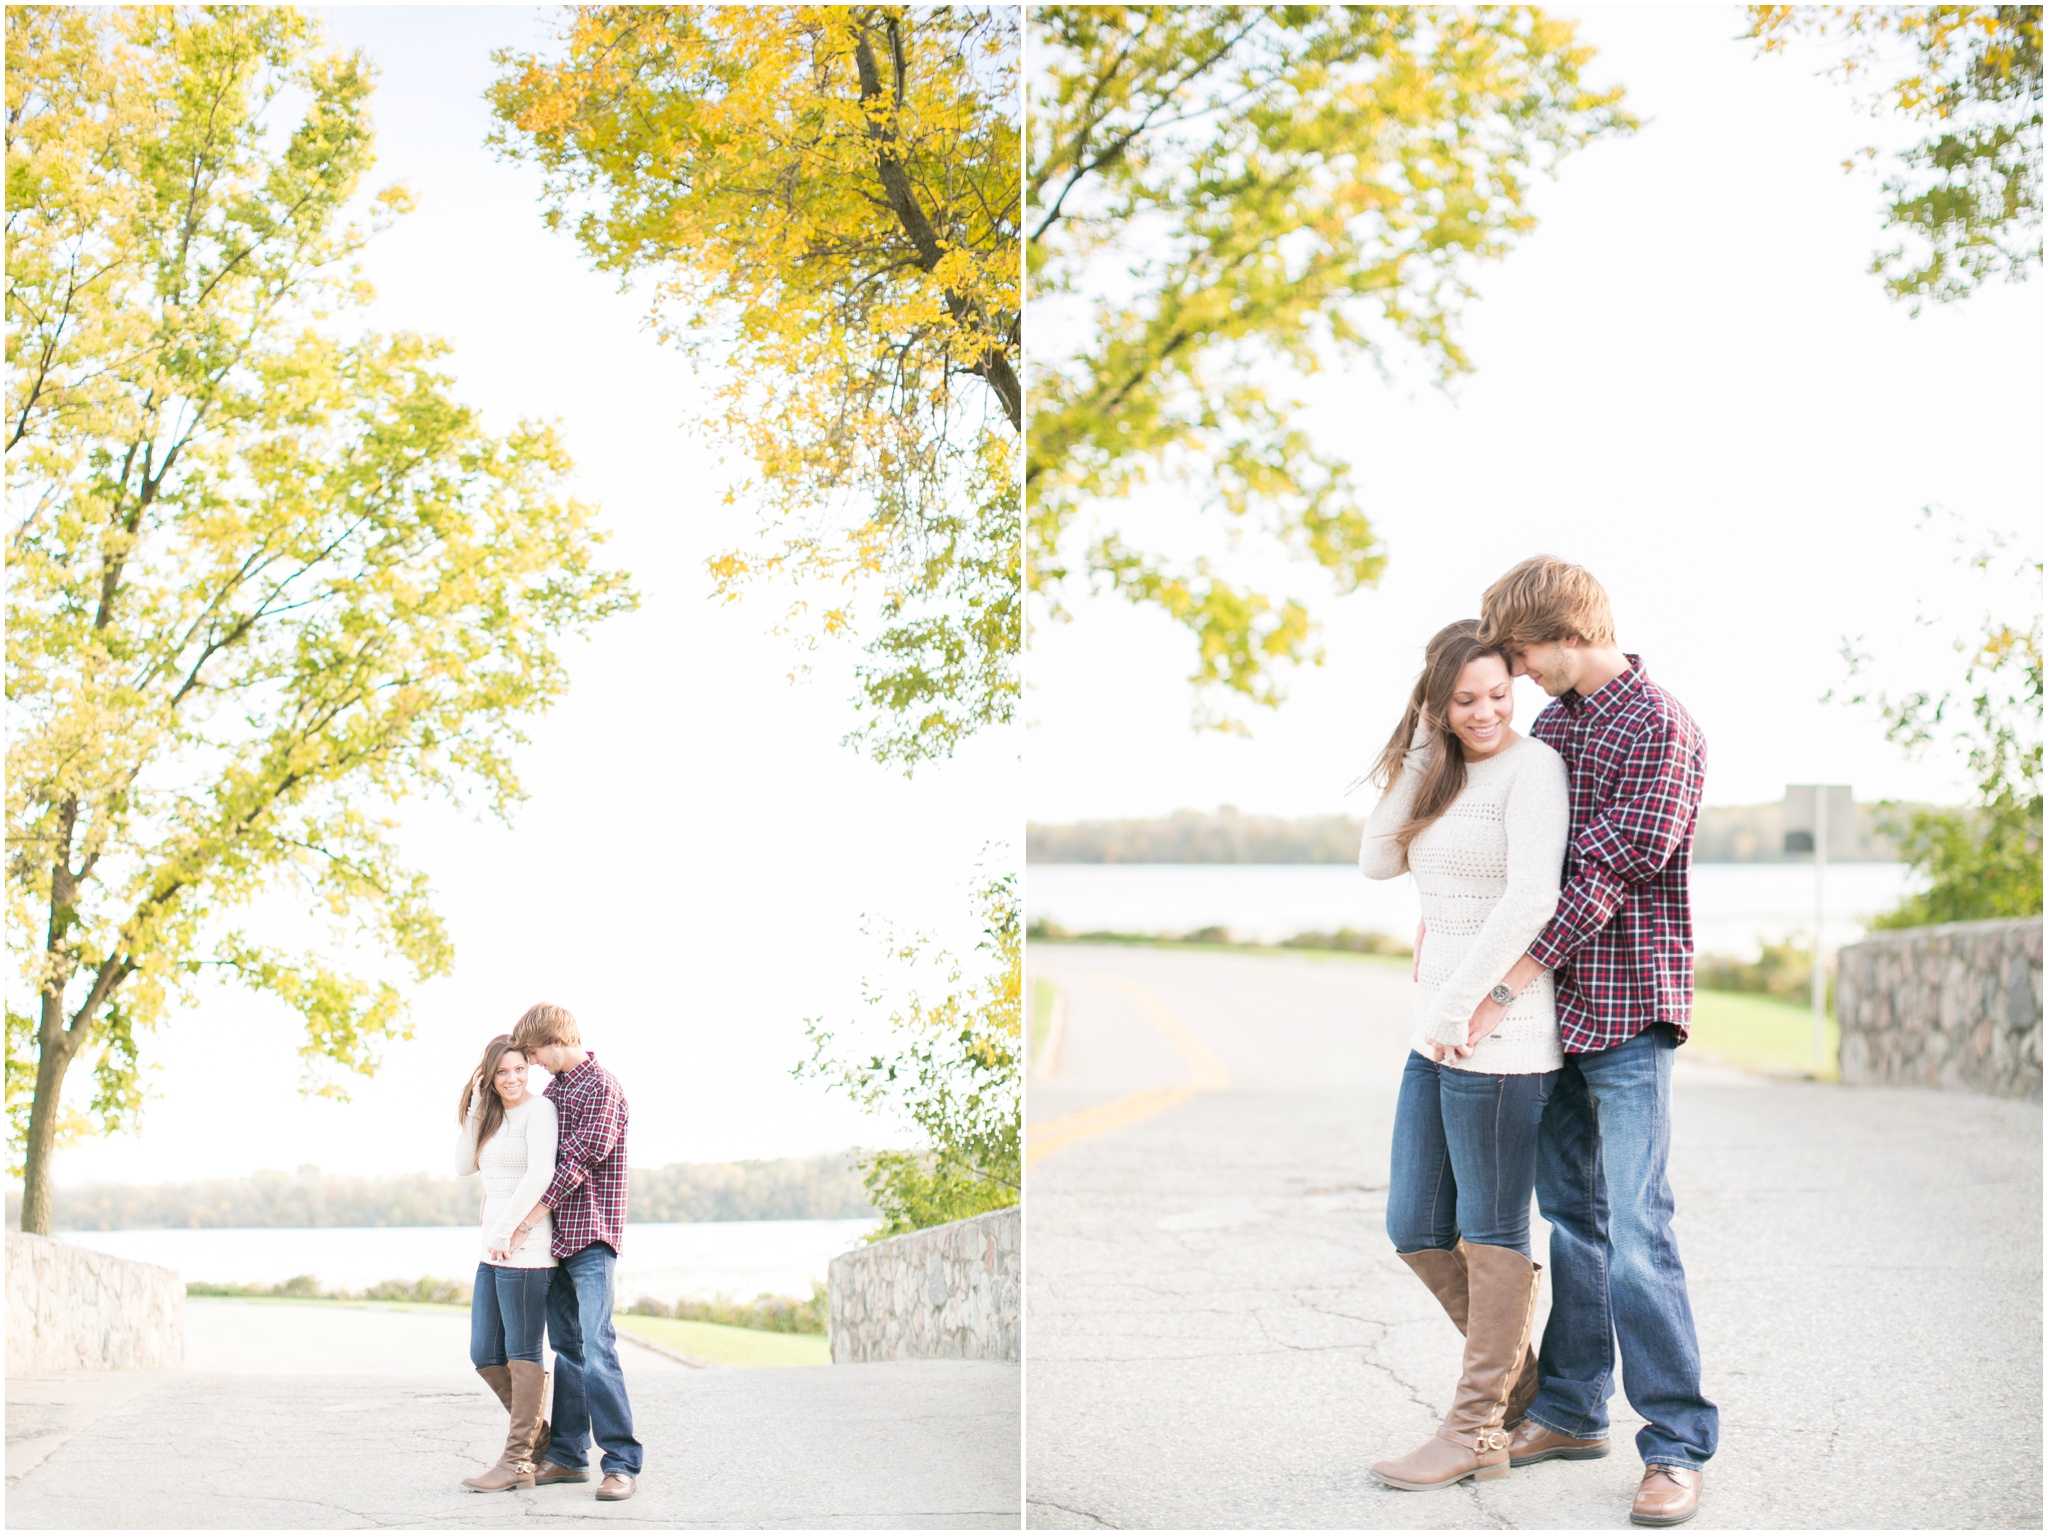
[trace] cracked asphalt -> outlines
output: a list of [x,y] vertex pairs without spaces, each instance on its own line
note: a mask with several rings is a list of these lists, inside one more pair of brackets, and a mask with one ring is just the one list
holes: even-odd
[[[590,1523],[666,1528],[1017,1528],[1020,1373],[1016,1365],[946,1361],[764,1370],[691,1370],[636,1350],[623,1357],[647,1465],[634,1499],[599,1505],[592,1482],[481,1496],[459,1487],[460,1478],[492,1463],[504,1439],[504,1413],[467,1366],[424,1373],[424,1361],[466,1356],[466,1325],[460,1316],[323,1315],[315,1308],[277,1308],[251,1318],[246,1340],[272,1361],[268,1370],[225,1343],[218,1314],[200,1321],[201,1370],[58,1375],[7,1381],[9,1457],[6,1526],[33,1529],[283,1529],[568,1527]],[[324,1339],[350,1338],[352,1354],[279,1346],[296,1313]]]
[[[1411,1023],[1407,968],[1353,960],[1036,944],[1030,968],[1065,990],[1068,1004],[1058,1075],[1030,1084],[1031,1125],[1187,1079],[1188,1066],[1133,986],[1215,1052],[1231,1085],[1047,1155],[1028,1174],[1026,1521],[1032,1528],[1623,1528],[1639,1471],[1625,1396],[1612,1403],[1615,1452],[1604,1460],[1523,1467],[1504,1481],[1416,1495],[1376,1484],[1366,1466],[1429,1435],[1448,1406],[1458,1367],[1457,1334],[1385,1240],[1383,1218],[1394,1093]],[[1722,1408],[1722,1446],[1707,1470],[1697,1528],[2040,1528],[2042,1523],[2041,1105],[1922,1090],[1853,1088],[1751,1077],[1686,1058],[1676,1076],[1673,1180],[1709,1395]]]

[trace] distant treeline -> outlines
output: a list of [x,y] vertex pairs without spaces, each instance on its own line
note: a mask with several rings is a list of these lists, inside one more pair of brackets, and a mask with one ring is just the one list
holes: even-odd
[[[296,1174],[265,1171],[246,1178],[156,1185],[92,1185],[54,1190],[52,1226],[58,1230],[253,1227],[373,1227],[470,1225],[478,1219],[478,1180],[421,1174],[377,1178],[340,1176],[303,1166]],[[850,1152],[812,1158],[673,1165],[630,1171],[628,1221],[667,1222],[858,1218],[874,1215]],[[8,1226],[19,1229],[21,1191],[9,1188],[6,1206]]]
[[[1213,813],[1182,810],[1162,819],[1089,821],[1062,825],[1030,824],[1027,828],[1027,861],[1038,863],[1095,864],[1347,864],[1356,860],[1363,820],[1339,816],[1292,818],[1246,814],[1227,807]],[[1759,863],[1808,862],[1810,855],[1783,853],[1783,802],[1756,805],[1703,807],[1694,846],[1696,863]],[[1830,859],[1843,862],[1892,862],[1899,858],[1895,838],[1885,829],[1918,807],[1857,805],[1853,837],[1830,835]]]

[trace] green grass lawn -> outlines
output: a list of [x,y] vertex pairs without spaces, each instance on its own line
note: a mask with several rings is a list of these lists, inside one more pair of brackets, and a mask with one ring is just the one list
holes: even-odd
[[621,1313],[613,1315],[616,1329],[632,1332],[705,1364],[729,1367],[775,1367],[820,1366],[830,1364],[829,1345],[824,1335],[779,1333],[703,1322]]
[[1152,935],[1112,935],[1083,934],[1056,938],[1034,937],[1028,941],[1033,944],[1056,945],[1108,945],[1162,948],[1178,951],[1284,957],[1347,963],[1364,963],[1410,969],[1413,957],[1406,953],[1366,953],[1353,950],[1285,947],[1275,944],[1205,942],[1163,938]]
[[[820,1334],[790,1334],[693,1321],[615,1313],[613,1322],[618,1330],[632,1331],[670,1349],[707,1364],[726,1367],[786,1367],[830,1364],[828,1340]],[[268,1306],[317,1306],[394,1311],[452,1312],[467,1316],[469,1307],[410,1301],[347,1300],[318,1297],[190,1297],[195,1300],[223,1299]]]
[[1041,1054],[1049,1031],[1054,1002],[1058,991],[1051,982],[1043,978],[1034,978],[1032,985],[1029,1057],[1034,1060]]
[[1825,1021],[1824,1067],[1814,1071],[1810,1007],[1759,994],[1700,990],[1696,995],[1688,1048],[1744,1070],[1781,1075],[1812,1075],[1827,1081],[1839,1080],[1839,1031],[1832,1015]]
[[224,1296],[188,1295],[189,1300],[224,1300],[256,1305],[277,1306],[307,1305],[388,1311],[456,1312],[467,1316],[471,1308],[466,1304],[411,1301],[388,1301],[312,1296]]

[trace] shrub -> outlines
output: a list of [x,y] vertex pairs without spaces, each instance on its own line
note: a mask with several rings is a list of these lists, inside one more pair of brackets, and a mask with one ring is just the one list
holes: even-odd
[[721,1295],[710,1300],[684,1299],[671,1304],[643,1297],[624,1309],[630,1314],[663,1317],[783,1333],[823,1335],[827,1330],[828,1294],[825,1285],[814,1282],[809,1299],[762,1294],[743,1304]]

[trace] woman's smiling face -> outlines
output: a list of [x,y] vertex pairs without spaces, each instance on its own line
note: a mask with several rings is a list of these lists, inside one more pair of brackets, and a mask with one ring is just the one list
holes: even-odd
[[494,1087],[506,1107],[514,1106],[527,1095],[528,1059],[520,1050],[508,1049],[501,1055],[494,1074]]
[[1483,655],[1467,663],[1459,675],[1447,705],[1447,726],[1460,742],[1468,761],[1490,756],[1506,742],[1513,715],[1512,680],[1507,666],[1495,655]]

